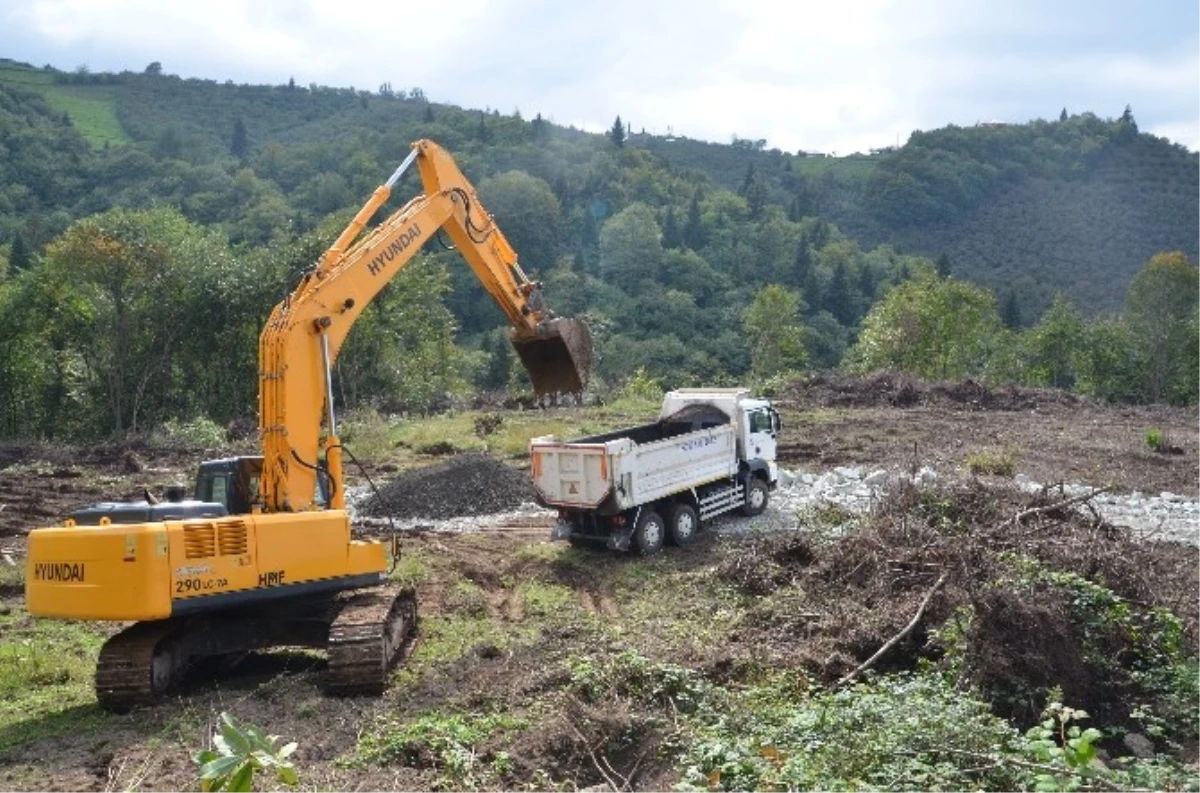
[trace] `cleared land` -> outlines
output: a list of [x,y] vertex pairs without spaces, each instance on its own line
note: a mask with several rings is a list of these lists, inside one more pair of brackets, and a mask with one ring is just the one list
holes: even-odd
[[[221,710],[300,744],[295,757],[307,789],[539,789],[787,786],[839,787],[852,772],[868,787],[886,786],[912,751],[926,758],[941,777],[912,777],[906,786],[1013,788],[1026,783],[1003,768],[954,776],[982,761],[959,762],[946,750],[987,752],[993,730],[953,687],[889,676],[863,690],[838,689],[837,682],[900,633],[926,602],[920,623],[872,666],[873,674],[933,669],[985,693],[994,712],[1027,727],[1045,702],[1032,694],[1057,683],[1069,705],[1092,712],[1094,727],[1122,726],[1104,744],[1120,755],[1132,697],[1141,697],[1166,719],[1187,719],[1147,692],[1137,652],[1103,604],[1114,592],[1145,636],[1177,624],[1182,655],[1195,656],[1197,643],[1196,548],[1136,542],[1079,511],[1019,495],[998,478],[964,478],[933,492],[901,491],[869,519],[826,513],[805,516],[803,532],[769,536],[722,534],[719,522],[693,546],[648,559],[579,550],[546,541],[549,517],[499,523],[480,516],[475,534],[406,534],[395,578],[416,585],[422,619],[419,642],[382,699],[333,700],[319,695],[320,655],[286,650],[252,656],[231,676],[198,675],[176,698],[124,717],[98,712],[89,687],[95,652],[114,625],[33,621],[23,612],[18,575],[8,564],[0,584],[0,789],[194,789],[192,751],[205,745]],[[986,448],[1012,457],[1016,470],[1044,482],[1073,481],[1147,492],[1170,490],[1195,499],[1198,443],[1195,411],[1103,407],[1050,392],[990,391],[973,384],[923,384],[887,378],[858,381],[818,377],[795,385],[779,398],[784,412],[783,465],[812,472],[843,464],[934,467],[964,474],[970,455]],[[0,539],[8,556],[19,563],[24,532],[87,500],[130,497],[188,477],[199,450],[109,446],[85,450],[10,444],[0,448]],[[472,487],[439,489],[427,512],[468,515],[482,494],[507,505],[521,462],[517,447],[501,456],[420,454],[431,438],[409,427],[400,434],[408,445],[377,456],[369,470],[384,492],[399,496],[429,482],[429,465],[472,472]],[[476,447],[526,422],[556,422],[567,430],[651,416],[586,409],[467,414],[439,449]],[[1194,765],[1194,727],[1175,725],[1176,748],[1157,738],[1155,749]],[[1160,428],[1183,453],[1159,456],[1144,446],[1148,428]],[[476,431],[474,419],[500,414],[497,432]],[[919,732],[905,738],[902,715],[915,720]],[[1119,663],[1096,666],[1098,650]]]

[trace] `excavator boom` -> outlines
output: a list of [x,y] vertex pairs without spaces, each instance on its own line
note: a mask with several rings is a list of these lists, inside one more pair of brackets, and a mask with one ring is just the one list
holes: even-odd
[[[260,337],[260,427],[264,457],[262,493],[266,512],[312,509],[322,447],[332,487],[331,506],[342,507],[340,453],[330,396],[331,368],[349,330],[364,307],[416,254],[427,240],[440,230],[446,234],[512,325],[511,341],[538,394],[581,392],[586,386],[591,364],[591,333],[582,321],[556,316],[547,306],[539,284],[529,279],[519,264],[516,254],[448,153],[430,140],[416,141],[408,158],[374,193],[327,252],[289,296],[275,308]],[[405,168],[416,162],[424,191],[376,227],[367,230],[367,222],[387,200]],[[323,415],[329,418],[323,447],[320,435]]]

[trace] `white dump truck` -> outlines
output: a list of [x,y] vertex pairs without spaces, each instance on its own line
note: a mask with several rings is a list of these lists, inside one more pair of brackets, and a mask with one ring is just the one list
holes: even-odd
[[558,520],[552,532],[552,539],[566,538],[574,544],[604,543],[611,548],[651,554],[661,550],[665,540],[681,546],[690,543],[705,520],[735,509],[752,516],[762,513],[777,482],[776,439],[781,427],[778,413],[768,400],[751,397],[747,389],[681,389],[666,393],[657,422],[566,442],[549,435],[530,440],[532,480],[541,505],[558,509]]

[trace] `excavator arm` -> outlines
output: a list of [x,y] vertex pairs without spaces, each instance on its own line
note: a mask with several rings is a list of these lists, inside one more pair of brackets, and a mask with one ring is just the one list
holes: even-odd
[[[446,233],[513,326],[512,341],[539,394],[583,391],[591,364],[591,335],[579,320],[556,317],[546,306],[539,285],[525,275],[511,246],[479,202],[476,193],[447,152],[430,140],[419,140],[401,166],[375,192],[317,264],[271,313],[260,338],[259,420],[264,462],[259,494],[266,512],[316,509],[315,494],[322,450],[330,488],[329,507],[344,508],[341,450],[332,403],[331,368],[350,329],[363,309],[439,229]],[[377,226],[363,233],[369,220],[386,201],[399,177],[416,161],[425,191]],[[321,438],[322,417],[328,417],[326,438]]]

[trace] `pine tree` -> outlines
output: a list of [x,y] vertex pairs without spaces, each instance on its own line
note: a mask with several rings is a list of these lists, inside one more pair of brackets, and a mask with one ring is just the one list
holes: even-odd
[[697,251],[703,246],[705,241],[700,208],[700,190],[694,192],[683,231],[683,242],[690,250]]
[[815,267],[809,267],[801,286],[802,292],[810,313],[814,314],[825,307],[825,296],[819,273]]
[[14,234],[10,250],[9,259],[9,266],[12,273],[20,272],[29,269],[32,263],[32,257],[26,246],[23,237],[19,231]]
[[947,278],[952,274],[953,270],[952,262],[948,254],[943,251],[937,258],[935,262],[936,271],[939,277],[943,278]]
[[1068,114],[1065,106],[1060,113],[1059,121],[1068,121]]
[[662,245],[664,249],[677,249],[683,246],[683,238],[678,224],[674,206],[667,209],[663,224]]
[[610,132],[609,136],[615,146],[619,148],[623,147],[626,137],[625,127],[619,115],[618,115]]
[[433,123],[435,120],[433,109],[431,104],[427,103],[426,102],[424,110],[423,119],[424,123]]
[[531,137],[534,142],[540,142],[546,137],[546,123],[539,112],[531,123]]
[[767,189],[762,179],[756,175],[748,187],[745,196],[747,203],[749,217],[754,220],[760,220],[767,202]]
[[797,246],[796,254],[794,259],[793,276],[794,282],[799,285],[805,284],[808,278],[812,263],[812,257],[809,240],[807,235],[802,235]]
[[854,311],[847,269],[845,263],[839,261],[834,270],[825,301],[827,309],[843,326],[849,327],[854,321]]
[[749,190],[755,178],[755,171],[753,162],[749,163],[741,185],[738,191],[738,196],[746,197]]
[[1016,329],[1020,327],[1021,323],[1021,319],[1020,308],[1015,291],[1010,287],[1006,292],[1001,307],[1001,320],[1004,326],[1010,329]]
[[239,159],[245,159],[249,151],[249,147],[246,129],[242,118],[240,116],[235,119],[230,148],[231,154]]

